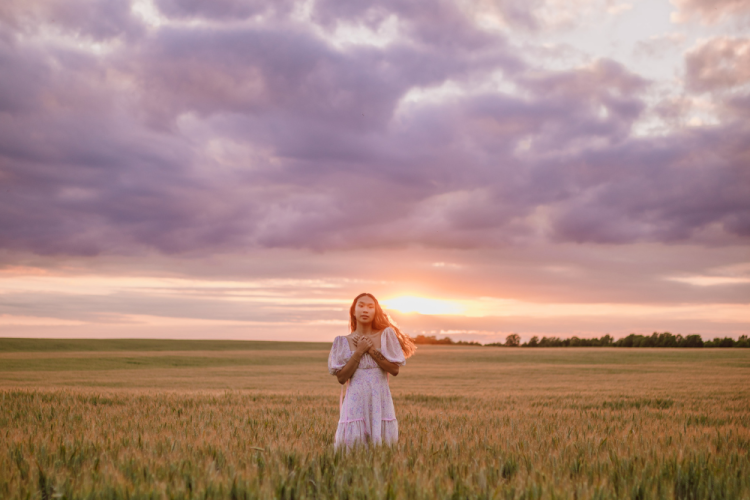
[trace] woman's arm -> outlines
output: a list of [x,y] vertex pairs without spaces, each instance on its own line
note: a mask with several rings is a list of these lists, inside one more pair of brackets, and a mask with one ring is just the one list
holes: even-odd
[[399,372],[399,365],[388,360],[385,357],[380,350],[371,347],[368,352],[370,355],[382,369],[393,376],[397,376]]
[[368,338],[363,338],[358,343],[354,352],[343,368],[336,373],[336,376],[340,384],[344,384],[348,380],[349,380],[357,369],[362,356],[372,347],[372,343]]

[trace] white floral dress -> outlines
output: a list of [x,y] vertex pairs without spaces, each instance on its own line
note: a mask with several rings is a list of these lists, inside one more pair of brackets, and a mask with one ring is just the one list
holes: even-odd
[[[340,417],[334,443],[336,449],[344,446],[348,448],[358,444],[395,444],[398,439],[398,425],[389,387],[387,373],[379,367],[369,354],[364,354],[356,371],[347,383],[346,394],[340,407]],[[340,336],[335,338],[329,357],[328,364],[329,372],[334,375],[346,364],[353,354],[346,337]],[[405,365],[405,357],[394,330],[388,327],[381,334],[381,352],[386,359],[401,366]]]

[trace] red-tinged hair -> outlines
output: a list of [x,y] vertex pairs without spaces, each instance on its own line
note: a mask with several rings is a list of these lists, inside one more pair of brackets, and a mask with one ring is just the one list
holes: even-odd
[[357,326],[357,321],[355,315],[355,309],[357,303],[361,297],[366,296],[372,299],[375,305],[375,312],[372,323],[372,329],[375,331],[382,331],[390,326],[395,332],[404,354],[405,358],[409,358],[413,355],[417,348],[413,341],[409,336],[402,333],[396,323],[388,314],[384,312],[377,299],[371,293],[360,293],[354,300],[350,308],[350,332],[356,330]]

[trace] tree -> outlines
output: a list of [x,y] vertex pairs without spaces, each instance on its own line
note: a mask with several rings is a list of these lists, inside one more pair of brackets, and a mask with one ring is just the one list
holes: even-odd
[[699,347],[703,347],[704,345],[703,341],[700,335],[695,334],[691,335],[687,335],[684,339],[683,343],[679,347],[686,347],[690,348]]
[[677,347],[678,343],[677,338],[669,332],[663,332],[658,335],[656,342],[656,347]]
[[717,337],[712,340],[704,343],[704,347],[735,347],[736,343],[731,337],[727,337],[723,338],[724,339]]
[[539,339],[538,336],[532,336],[528,343],[528,346],[531,347],[538,347],[539,343]]
[[615,342],[615,346],[620,347],[638,347],[643,336],[634,334],[631,334],[623,338],[622,338]]
[[645,336],[641,339],[640,344],[637,345],[637,347],[657,347],[657,340],[658,338],[656,333],[654,333],[651,337]]
[[559,347],[564,346],[562,342],[559,338],[555,337],[549,337],[544,336],[541,340],[539,344],[540,347]]
[[416,344],[437,345],[468,345],[481,346],[482,344],[478,342],[474,341],[453,341],[450,337],[446,337],[439,339],[435,336],[418,335],[418,336],[412,339]]
[[514,334],[511,334],[506,337],[505,346],[508,347],[516,347],[520,346],[520,337],[518,334],[512,333]]

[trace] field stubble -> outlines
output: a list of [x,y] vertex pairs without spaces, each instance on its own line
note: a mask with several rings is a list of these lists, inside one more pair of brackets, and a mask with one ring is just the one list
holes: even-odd
[[[541,350],[537,352],[437,347],[421,350],[392,383],[401,436],[397,447],[335,454],[332,441],[338,417],[338,384],[325,373],[325,351],[284,352],[283,347],[261,353],[166,351],[155,356],[147,351],[101,352],[94,356],[78,352],[0,352],[0,497],[5,498],[459,498],[750,498],[750,393],[746,387],[750,372],[750,355],[720,350],[708,353],[574,349]],[[145,363],[123,369],[123,358]]]

